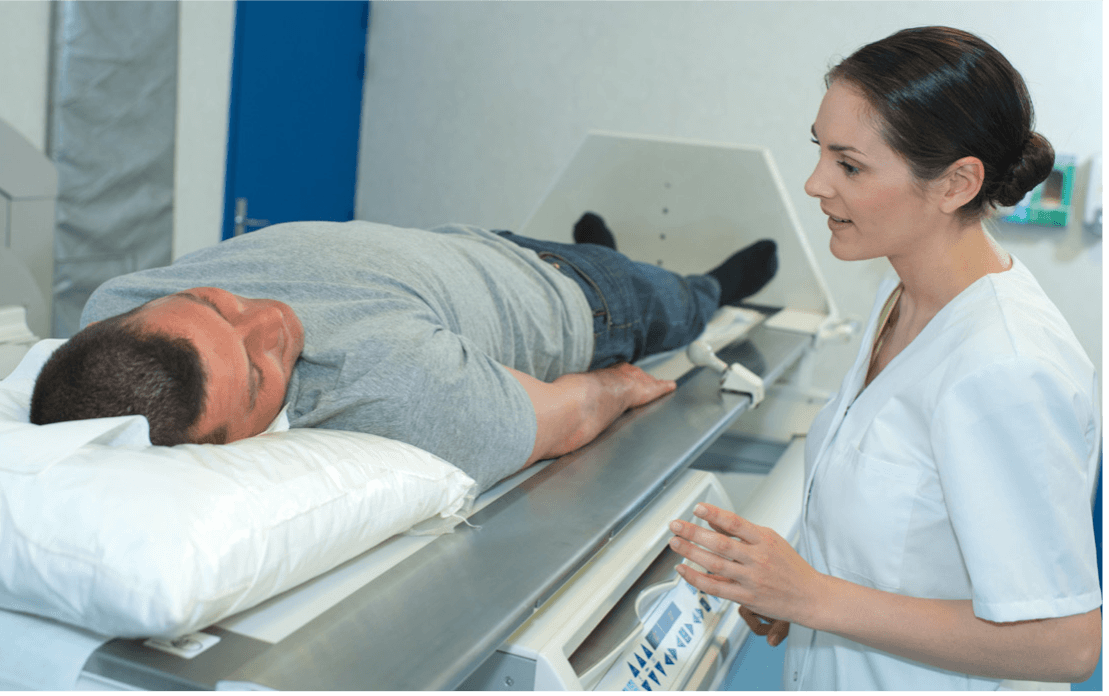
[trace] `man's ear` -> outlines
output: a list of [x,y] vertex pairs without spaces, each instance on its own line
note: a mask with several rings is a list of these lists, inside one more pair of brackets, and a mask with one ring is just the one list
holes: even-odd
[[958,210],[975,198],[981,189],[984,179],[984,166],[980,158],[967,156],[958,160],[950,166],[945,174],[941,179],[942,183],[939,189],[940,197],[940,207],[943,212],[951,214]]

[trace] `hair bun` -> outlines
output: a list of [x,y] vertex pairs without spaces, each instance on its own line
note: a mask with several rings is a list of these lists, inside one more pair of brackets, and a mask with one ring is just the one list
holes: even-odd
[[1014,206],[1032,189],[1047,178],[1053,169],[1055,158],[1054,150],[1048,140],[1038,133],[1031,131],[1024,142],[1022,153],[1005,174],[999,178],[997,190],[991,198],[999,206]]

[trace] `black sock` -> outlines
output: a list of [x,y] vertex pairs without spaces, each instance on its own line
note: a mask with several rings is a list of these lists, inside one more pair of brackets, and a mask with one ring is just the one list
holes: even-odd
[[765,239],[754,243],[735,253],[720,265],[707,273],[719,281],[721,288],[720,305],[734,304],[747,297],[756,293],[770,281],[776,273],[778,266],[775,241],[769,239]]
[[587,243],[596,244],[616,250],[616,240],[601,217],[591,212],[586,212],[575,225],[573,231],[573,238],[575,243]]

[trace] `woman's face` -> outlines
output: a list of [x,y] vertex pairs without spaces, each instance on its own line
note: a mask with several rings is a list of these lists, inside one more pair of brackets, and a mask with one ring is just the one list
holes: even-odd
[[805,192],[820,200],[821,209],[828,217],[828,226],[831,231],[830,250],[840,260],[859,260],[884,256],[893,258],[910,253],[927,239],[929,230],[934,228],[936,210],[927,188],[918,183],[906,162],[886,144],[866,101],[855,88],[841,80],[833,83],[824,96],[812,129],[813,141],[821,147],[819,161],[805,185]]

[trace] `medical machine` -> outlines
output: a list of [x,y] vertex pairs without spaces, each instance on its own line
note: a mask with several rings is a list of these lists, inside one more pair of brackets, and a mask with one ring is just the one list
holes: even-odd
[[57,175],[53,164],[21,135],[5,122],[0,121],[0,378],[8,374],[37,337],[50,337],[53,287],[55,206],[57,191]]
[[1084,227],[1089,233],[1100,236],[1102,232],[1103,202],[1102,165],[1102,158],[1100,154],[1095,154],[1090,161],[1085,190],[1083,219]]
[[[604,217],[624,254],[682,272],[702,272],[743,246],[766,237],[778,241],[780,264],[776,279],[741,307],[721,309],[696,344],[639,363],[654,375],[678,380],[676,392],[627,413],[587,447],[514,475],[480,496],[465,522],[443,536],[396,536],[313,580],[177,640],[116,639],[92,641],[84,654],[75,649],[74,684],[76,688],[350,690],[498,689],[511,690],[653,690],[710,689],[721,685],[749,632],[733,604],[692,589],[673,569],[682,560],[668,548],[670,519],[696,520],[691,510],[701,501],[728,508],[793,540],[800,525],[804,433],[827,396],[809,388],[814,356],[822,343],[850,333],[832,302],[768,151],[758,148],[592,132],[521,231],[525,235],[567,242],[574,222],[587,210]],[[50,626],[48,652],[89,640],[86,633]]]

